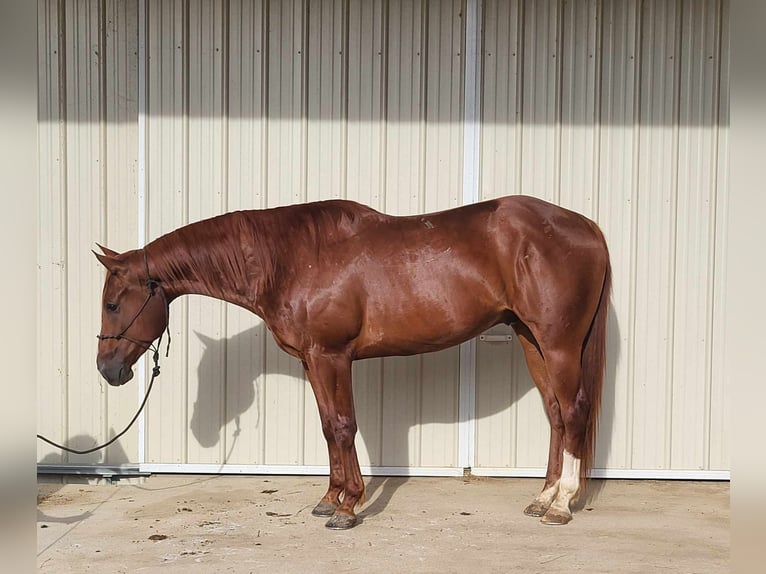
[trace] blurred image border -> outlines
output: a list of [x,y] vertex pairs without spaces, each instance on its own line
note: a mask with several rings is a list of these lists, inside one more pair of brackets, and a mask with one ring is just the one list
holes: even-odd
[[37,1],[0,0],[0,187],[3,204],[0,210],[0,250],[3,268],[0,292],[2,326],[0,391],[0,452],[3,458],[0,466],[0,571],[19,573],[35,571],[36,534],[35,527],[36,484],[35,453],[35,400],[37,344],[37,194]]
[[727,208],[727,279],[725,371],[731,391],[730,418],[732,425],[732,488],[731,492],[732,572],[762,572],[763,533],[766,529],[766,492],[763,483],[766,472],[766,455],[760,442],[765,435],[759,423],[765,419],[766,391],[763,357],[766,352],[766,314],[763,309],[766,292],[766,151],[766,35],[763,30],[766,19],[766,3],[761,0],[731,0],[731,51],[730,198]]

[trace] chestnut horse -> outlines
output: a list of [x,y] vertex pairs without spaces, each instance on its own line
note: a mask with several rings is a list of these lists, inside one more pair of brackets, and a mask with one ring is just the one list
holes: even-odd
[[96,257],[108,270],[103,291],[102,327],[96,365],[110,385],[122,385],[131,379],[134,362],[168,326],[168,304],[183,294],[207,295],[246,308],[263,319],[280,347],[302,362],[316,398],[330,461],[329,488],[312,514],[331,517],[325,526],[342,530],[356,525],[355,507],[364,501],[364,486],[354,442],[357,429],[352,392],[351,363],[357,359],[434,352],[467,341],[499,322],[512,325],[520,340],[532,378],[540,392],[551,429],[547,472],[543,490],[524,511],[548,524],[564,524],[571,520],[570,506],[592,464],[605,362],[605,338],[611,278],[609,255],[603,234],[594,222],[573,212],[529,196],[510,196],[431,214],[405,217],[388,216],[352,201],[334,200],[269,209],[232,212],[185,226],[148,243],[144,249],[118,253],[105,248]]

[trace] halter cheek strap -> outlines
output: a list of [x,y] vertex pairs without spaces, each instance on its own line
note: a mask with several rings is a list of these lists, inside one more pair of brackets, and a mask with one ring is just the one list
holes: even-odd
[[124,339],[145,349],[154,351],[155,369],[159,375],[158,356],[159,358],[159,345],[161,344],[162,334],[159,338],[158,344],[155,348],[152,341],[141,340],[129,337],[125,334],[135,322],[144,310],[155,293],[157,288],[162,295],[165,305],[164,305],[166,317],[166,330],[168,337],[166,353],[166,358],[169,354],[169,348],[171,340],[169,325],[169,305],[160,281],[151,277],[149,270],[148,259],[145,247],[143,251],[147,280],[146,278],[145,284],[148,290],[147,297],[132,318],[119,334],[100,334],[96,336],[100,340],[114,339],[117,340]]

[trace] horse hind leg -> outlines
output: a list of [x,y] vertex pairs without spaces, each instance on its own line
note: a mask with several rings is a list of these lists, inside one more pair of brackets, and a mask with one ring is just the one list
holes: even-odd
[[572,352],[550,353],[546,359],[550,379],[559,407],[564,429],[560,476],[556,497],[540,520],[545,524],[559,525],[568,523],[572,518],[570,504],[578,497],[581,486],[581,466],[584,454],[586,423],[591,410],[587,400],[580,391],[582,374],[580,364],[579,353]]
[[535,517],[540,517],[544,516],[556,498],[558,493],[561,475],[564,426],[560,411],[558,402],[549,381],[546,365],[536,340],[528,328],[522,323],[518,322],[513,324],[524,353],[529,372],[542,397],[545,410],[550,426],[549,454],[545,481],[542,491],[524,510],[524,514]]

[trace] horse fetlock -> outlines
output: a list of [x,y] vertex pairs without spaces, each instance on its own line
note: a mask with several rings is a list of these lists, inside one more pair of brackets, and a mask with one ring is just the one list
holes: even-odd
[[573,455],[565,449],[563,452],[563,460],[561,478],[559,482],[559,495],[563,494],[571,498],[576,494],[579,489],[579,485],[581,464],[581,460]]
[[364,502],[365,492],[364,486],[348,485],[343,494],[343,500],[342,505],[346,508],[354,508]]

